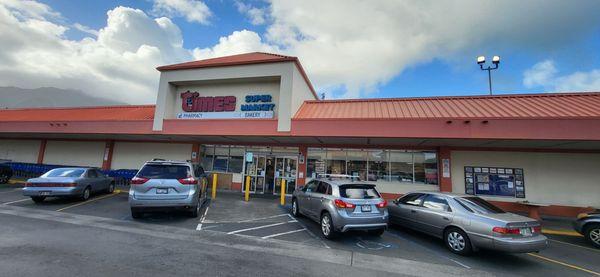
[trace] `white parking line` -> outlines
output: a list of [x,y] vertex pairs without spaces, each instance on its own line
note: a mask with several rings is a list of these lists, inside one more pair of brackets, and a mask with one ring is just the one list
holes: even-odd
[[291,220],[291,221],[271,224],[260,226],[249,228],[232,231],[227,233],[228,234],[235,234],[248,231],[260,229],[265,228],[282,225],[284,224],[296,222],[298,221]]
[[470,269],[471,269],[471,267],[465,264],[447,256],[439,252],[414,241],[394,232],[395,231],[388,230],[386,233],[399,239],[403,240],[421,248],[429,252],[430,253],[434,254],[439,257],[444,258],[457,264],[465,268]]
[[6,205],[16,203],[26,201],[31,199],[29,198],[25,198],[27,199],[23,199],[9,202],[3,203],[3,205]]
[[259,218],[249,219],[247,220],[237,221],[237,223],[241,223],[254,221],[268,219],[279,217],[280,217],[288,215],[287,212],[286,214],[282,214],[271,216]]
[[207,214],[207,212],[209,208],[209,206],[207,206],[203,215],[200,220],[200,222],[197,227],[196,230],[202,230],[202,224],[203,224]]
[[263,239],[273,238],[274,237],[281,236],[298,232],[304,231],[307,229],[303,228],[301,229],[285,232],[279,233],[266,236],[260,237]]
[[[330,249],[331,249],[331,247],[327,245],[321,237],[316,235],[311,231],[309,230],[305,224],[300,221],[297,221],[297,223],[303,227],[309,234],[312,238],[320,242],[325,248]],[[287,214],[291,219],[296,220],[296,218],[290,214]]]

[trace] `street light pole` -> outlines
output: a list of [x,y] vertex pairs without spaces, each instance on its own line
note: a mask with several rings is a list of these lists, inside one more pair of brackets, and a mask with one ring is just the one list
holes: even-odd
[[488,65],[485,69],[484,66],[485,62],[485,58],[484,56],[480,56],[478,57],[477,58],[477,62],[479,65],[481,70],[488,71],[488,72],[489,94],[492,95],[493,94],[492,89],[492,84],[491,71],[494,70],[498,69],[500,61],[500,57],[498,56],[493,56],[492,61],[492,65],[493,63],[494,67]]

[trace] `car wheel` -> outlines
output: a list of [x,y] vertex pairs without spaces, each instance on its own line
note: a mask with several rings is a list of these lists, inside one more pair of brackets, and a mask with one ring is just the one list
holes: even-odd
[[329,213],[325,212],[321,217],[321,231],[324,237],[328,239],[333,239],[336,235],[336,234],[333,223],[331,217]]
[[115,184],[113,183],[111,183],[108,187],[107,192],[110,194],[114,192],[115,188]]
[[299,207],[298,204],[297,199],[293,199],[292,202],[292,215],[295,217],[300,217],[301,215],[299,211]]
[[600,224],[593,224],[585,228],[585,230],[584,234],[586,239],[594,246],[598,248],[600,248]]
[[86,201],[90,198],[91,192],[91,191],[90,187],[86,187],[82,193],[81,198],[81,200]]
[[132,209],[131,210],[131,214],[132,218],[137,219],[141,218],[142,217],[142,213],[138,211],[136,211]]
[[0,184],[4,184],[8,182],[9,181],[9,177],[7,176],[0,176]]
[[374,236],[382,236],[384,234],[385,230],[384,228],[380,228],[382,229],[370,230],[369,229],[368,234]]
[[32,196],[31,199],[36,203],[40,203],[44,201],[46,197],[44,196]]
[[457,228],[450,228],[445,232],[444,236],[444,240],[447,248],[452,252],[456,254],[463,255],[467,255],[471,254],[472,250],[470,241],[466,233],[461,230]]
[[198,216],[200,212],[200,204],[197,204],[196,206],[192,208],[193,209],[189,212],[189,216],[193,218],[199,217]]

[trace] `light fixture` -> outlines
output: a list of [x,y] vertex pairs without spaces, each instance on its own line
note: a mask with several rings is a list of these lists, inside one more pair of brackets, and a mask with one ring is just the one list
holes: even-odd
[[484,64],[485,62],[485,56],[478,56],[477,59],[477,64]]
[[496,55],[492,57],[492,63],[495,67],[489,66],[488,66],[484,68],[484,65],[486,60],[485,56],[478,56],[477,59],[477,63],[480,67],[481,70],[488,71],[488,75],[489,91],[490,95],[492,95],[492,88],[491,71],[497,69],[499,65],[500,61],[500,56]]
[[496,65],[500,63],[500,57],[498,56],[493,56],[492,61],[493,64],[497,64]]

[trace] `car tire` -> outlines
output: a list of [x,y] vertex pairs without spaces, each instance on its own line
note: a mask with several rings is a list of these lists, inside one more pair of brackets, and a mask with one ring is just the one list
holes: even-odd
[[109,185],[107,189],[107,193],[109,194],[112,194],[114,192],[115,188],[115,185],[116,184],[113,183],[109,184]]
[[588,226],[587,225],[584,231],[584,235],[587,241],[588,240],[595,248],[600,248],[600,224],[592,224]]
[[91,189],[90,187],[86,187],[82,193],[80,197],[82,199],[80,200],[86,201],[90,198],[91,194]]
[[4,175],[0,176],[0,184],[4,184],[8,182],[10,178],[8,177],[9,176]]
[[32,196],[31,199],[36,203],[40,203],[44,201],[46,197],[44,196]]
[[450,228],[444,232],[444,241],[447,248],[453,253],[465,256],[472,254],[472,249],[471,245],[470,240],[465,232],[460,229],[456,228]]
[[132,218],[137,219],[141,218],[142,216],[142,212],[141,212],[131,209],[131,214]]
[[327,212],[326,212],[322,214],[320,222],[321,228],[321,232],[324,237],[328,239],[331,239],[335,238],[337,234],[334,227],[332,219],[329,213]]
[[299,211],[299,208],[298,204],[297,199],[294,198],[292,201],[292,215],[295,217],[301,217],[301,215]]
[[378,237],[383,235],[385,231],[385,228],[381,228],[379,229],[374,230],[370,230],[369,229],[368,234],[374,236],[378,236]]
[[200,204],[198,203],[197,205],[192,208],[192,209],[191,211],[190,209],[189,216],[193,218],[197,218],[199,216],[200,208]]

